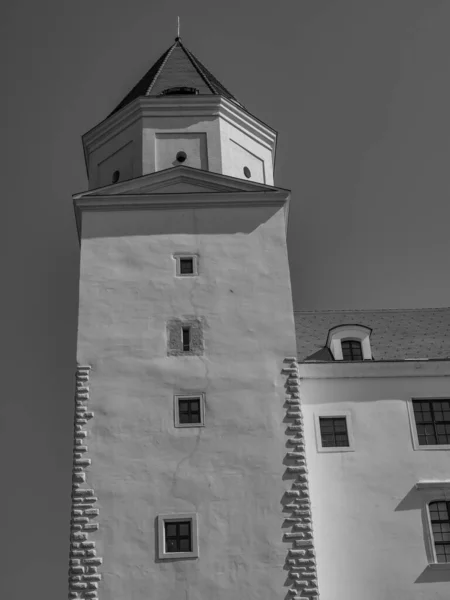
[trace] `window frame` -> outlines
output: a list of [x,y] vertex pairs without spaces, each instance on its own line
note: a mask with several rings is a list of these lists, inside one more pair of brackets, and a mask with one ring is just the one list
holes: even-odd
[[[334,411],[321,411],[314,413],[315,435],[317,452],[321,453],[338,452],[351,452],[355,451],[355,444],[353,432],[352,417],[350,411],[342,410],[338,410]],[[349,446],[322,446],[322,439],[320,425],[320,418],[345,418],[346,420],[347,431]]]
[[[179,559],[198,558],[199,554],[198,541],[198,522],[197,513],[172,513],[170,514],[161,514],[157,516],[158,530],[158,557],[160,560],[169,559]],[[191,546],[192,550],[189,552],[166,552],[165,525],[166,523],[175,522],[185,522],[190,520],[191,526]]]
[[[346,339],[341,339],[341,347],[343,358],[344,361],[353,362],[358,362],[363,360],[363,352],[361,340],[352,338],[351,339],[345,338]],[[344,357],[344,351],[343,344],[347,344],[346,343],[350,344],[350,353],[353,357],[349,359]],[[352,347],[352,344],[357,344],[359,348],[361,356],[362,357],[357,359],[353,358],[354,351]]]
[[407,405],[413,449],[419,451],[442,450],[440,451],[450,450],[450,444],[421,445],[420,446],[414,411],[413,401],[420,401],[424,402],[437,401],[446,401],[450,402],[450,396],[434,396],[432,397],[412,397],[407,400]]
[[424,525],[426,558],[428,563],[428,568],[435,570],[439,570],[450,571],[450,562],[440,563],[437,559],[434,536],[432,525],[430,509],[429,504],[435,502],[450,502],[450,480],[444,481],[421,481],[415,484],[416,489],[422,496],[423,503],[422,506],[422,520]]
[[[184,278],[189,277],[194,277],[198,275],[198,255],[193,253],[176,253],[172,256],[175,260],[176,266],[176,276]],[[192,273],[181,273],[181,259],[192,259],[193,271]]]
[[[354,324],[342,325],[331,328],[328,333],[326,345],[329,349],[335,361],[339,361],[357,363],[373,359],[371,350],[370,337],[372,330],[365,326]],[[342,341],[360,341],[362,353],[362,361],[344,361],[342,349]]]
[[[174,395],[174,426],[178,428],[190,428],[205,427],[205,394],[196,392],[190,392],[188,393],[180,393]],[[179,400],[185,400],[196,399],[200,399],[200,423],[180,423],[179,406]]]
[[[189,325],[182,325],[181,328],[181,348],[183,353],[188,353],[192,351],[192,327]],[[188,347],[186,350],[185,346],[185,342],[184,338],[185,336],[185,332],[188,332],[188,340],[189,338],[188,345],[187,343]]]

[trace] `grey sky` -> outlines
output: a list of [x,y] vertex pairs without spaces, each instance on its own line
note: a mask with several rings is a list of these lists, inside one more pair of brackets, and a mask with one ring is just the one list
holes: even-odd
[[66,595],[78,272],[78,247],[70,194],[87,188],[80,136],[105,117],[158,56],[172,43],[180,14],[182,41],[251,112],[279,131],[276,184],[292,189],[289,242],[295,305],[297,309],[415,307],[446,306],[450,303],[449,253],[450,74],[450,2],[443,0],[296,0],[273,2],[256,0],[122,1],[18,0],[10,3],[1,20],[3,91],[3,200],[7,216],[2,242],[5,387],[1,404],[1,445],[3,461],[2,530],[3,573],[0,582],[0,597],[12,600],[34,597],[58,600]]

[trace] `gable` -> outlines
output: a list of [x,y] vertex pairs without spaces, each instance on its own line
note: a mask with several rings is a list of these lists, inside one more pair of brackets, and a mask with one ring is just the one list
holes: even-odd
[[149,194],[154,193],[202,193],[214,191],[220,192],[233,191],[233,188],[228,188],[224,186],[211,186],[213,185],[206,186],[194,182],[179,180],[181,181],[174,181],[159,185],[152,185],[141,188],[139,191],[133,193]]
[[88,191],[74,196],[74,198],[99,195],[103,196],[164,194],[203,193],[217,192],[222,193],[245,192],[268,192],[287,191],[282,189],[220,174],[184,166],[177,166],[129,180]]

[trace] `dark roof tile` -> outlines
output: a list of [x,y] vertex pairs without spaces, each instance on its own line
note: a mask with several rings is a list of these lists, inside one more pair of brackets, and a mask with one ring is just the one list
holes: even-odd
[[320,352],[325,348],[328,331],[333,327],[343,324],[357,324],[372,328],[371,341],[372,352],[374,360],[397,360],[425,358],[430,359],[450,359],[450,308],[437,308],[435,309],[419,309],[399,310],[395,309],[375,310],[321,311],[298,311],[294,313],[296,330],[298,359],[302,361],[309,360],[327,360],[326,353]]
[[196,88],[199,94],[206,94],[221,95],[242,106],[236,99],[182,43],[180,39],[176,38],[175,43],[165,52],[161,56],[111,113],[112,115],[139,97],[147,96],[159,96],[165,89],[176,87],[189,87]]

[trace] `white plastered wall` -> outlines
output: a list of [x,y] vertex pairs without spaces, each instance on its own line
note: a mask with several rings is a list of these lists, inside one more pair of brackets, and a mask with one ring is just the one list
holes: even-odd
[[252,174],[249,180],[270,185],[274,185],[273,173],[272,154],[271,150],[251,136],[226,120],[221,117],[220,124],[220,131],[222,147],[222,158],[223,174],[231,176],[246,179],[243,170],[246,165],[249,168]]
[[89,168],[89,189],[106,186],[111,184],[114,171],[120,171],[120,176],[119,181],[131,179],[142,174],[142,150],[141,146],[142,130],[139,123],[134,123],[110,136],[103,144],[100,140],[89,154],[88,160]]
[[[283,538],[282,498],[287,485],[283,480],[285,445],[283,358],[295,354],[295,339],[283,209],[276,207],[225,207],[217,208],[84,213],[81,251],[78,362],[91,365],[90,406],[95,414],[89,425],[89,455],[92,460],[85,485],[94,489],[100,503],[99,530],[93,534],[103,563],[99,595],[109,598],[176,600],[213,598],[219,600],[285,597],[286,593],[284,565],[287,551]],[[158,560],[155,544],[157,514],[174,512],[198,514],[199,559],[164,563]],[[166,319],[191,315],[204,318],[204,357],[167,357]],[[172,402],[174,393],[205,392],[205,428],[175,428]],[[198,253],[198,277],[176,278],[174,253]]]
[[[175,160],[177,150],[185,150],[188,155],[188,160],[182,164],[216,172],[221,174],[221,152],[218,117],[187,117],[173,116],[159,117],[145,117],[143,125],[142,150],[143,154],[142,175],[173,166],[168,154],[172,153]],[[199,160],[189,161],[189,150],[199,154]],[[160,140],[171,137],[170,143],[162,144]],[[179,144],[177,144],[176,137],[179,133]],[[160,157],[156,156],[159,149]]]
[[[450,379],[446,377],[415,377],[380,377],[325,379],[302,379],[301,388],[315,542],[321,600],[362,600],[433,598],[437,600],[448,600],[450,573],[434,572],[429,568],[423,519],[424,497],[413,488],[419,480],[449,479],[450,450],[414,451],[407,404],[411,397],[450,396]],[[350,413],[355,451],[322,453],[317,452],[315,418],[317,414],[333,416]],[[371,364],[374,372],[384,368],[378,364]]]

